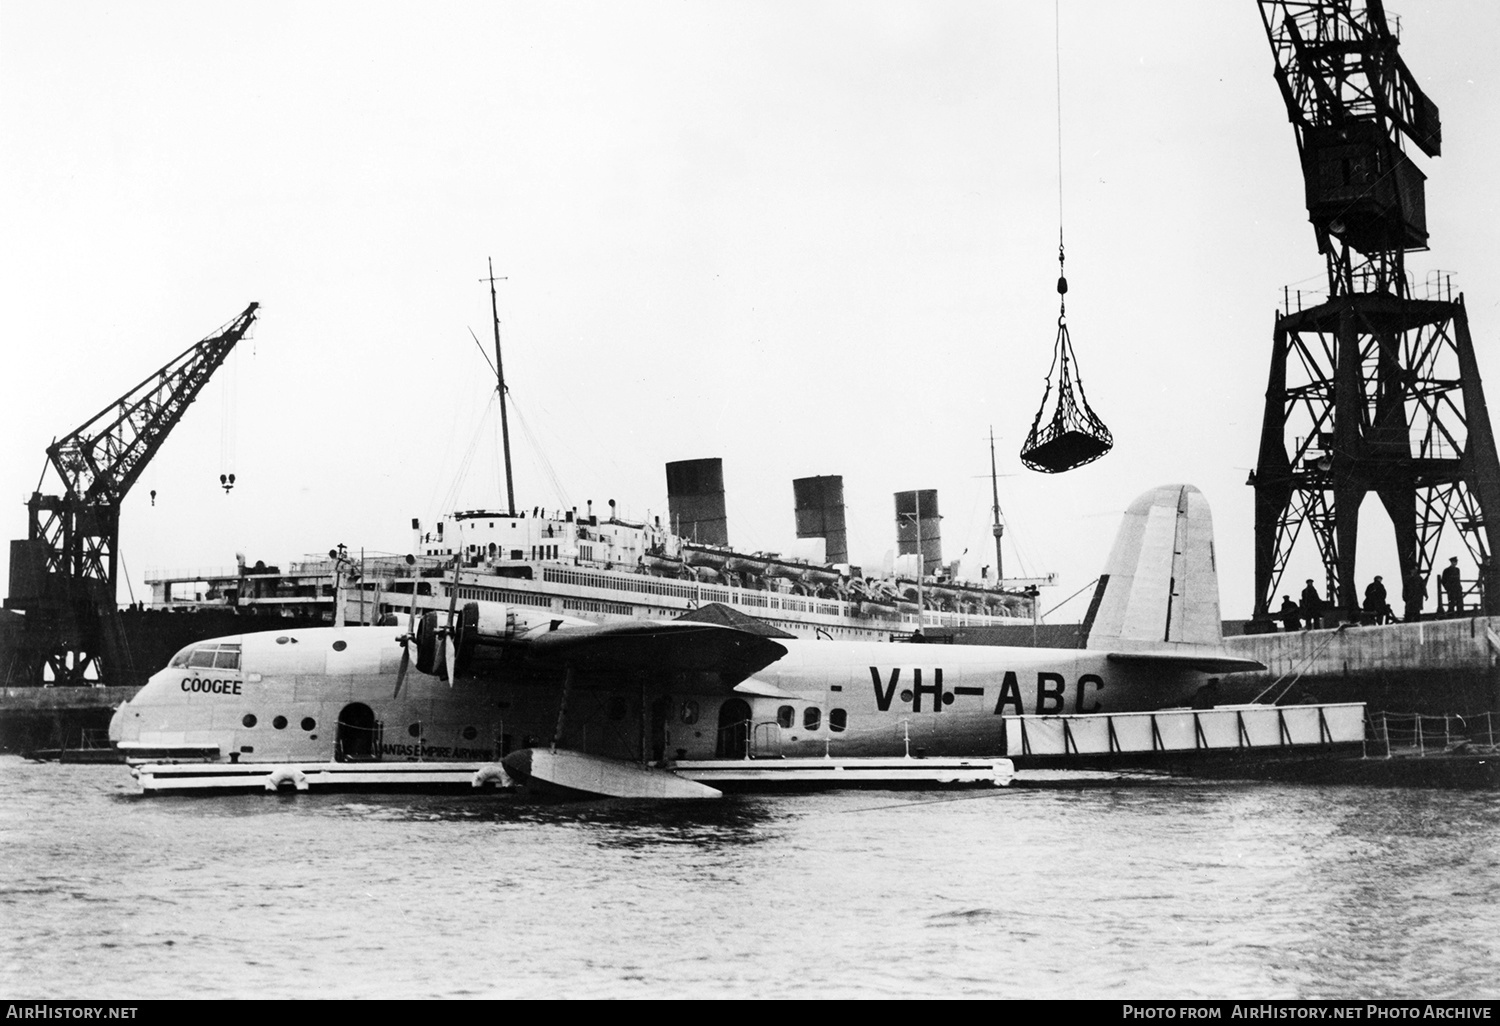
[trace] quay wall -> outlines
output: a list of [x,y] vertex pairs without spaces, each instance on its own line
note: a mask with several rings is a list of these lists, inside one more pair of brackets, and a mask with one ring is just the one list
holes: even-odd
[[78,744],[83,731],[101,732],[107,730],[115,708],[135,695],[140,687],[0,687],[0,753],[25,753],[38,749]]
[[1500,709],[1500,617],[1471,617],[1374,626],[1346,626],[1341,628],[1225,637],[1225,648],[1232,654],[1261,661],[1267,670],[1228,676],[1221,680],[1225,701],[1247,701],[1271,686],[1270,699],[1285,693],[1283,700],[1332,702],[1363,701],[1371,712],[1475,715]]

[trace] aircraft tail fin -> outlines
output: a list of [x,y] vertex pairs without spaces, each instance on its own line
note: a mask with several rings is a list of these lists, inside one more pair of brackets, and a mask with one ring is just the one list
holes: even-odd
[[1219,598],[1211,514],[1203,494],[1191,485],[1163,485],[1139,496],[1127,509],[1105,569],[1100,578],[1084,624],[1085,647],[1114,652],[1194,652],[1209,647],[1217,649],[1222,643]]

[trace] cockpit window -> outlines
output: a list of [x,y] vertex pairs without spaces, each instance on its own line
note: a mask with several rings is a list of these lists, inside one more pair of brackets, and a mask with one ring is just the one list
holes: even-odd
[[191,646],[180,651],[169,661],[169,668],[191,667],[196,668],[238,669],[240,665],[240,657],[241,647],[239,643],[214,643]]

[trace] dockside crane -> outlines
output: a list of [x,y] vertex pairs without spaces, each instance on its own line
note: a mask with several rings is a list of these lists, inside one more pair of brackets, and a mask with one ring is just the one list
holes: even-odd
[[1431,158],[1441,153],[1439,108],[1423,92],[1401,58],[1381,0],[1257,0],[1276,64],[1275,76],[1296,136],[1308,214],[1327,272],[1327,297],[1306,307],[1288,291],[1276,321],[1258,462],[1249,482],[1255,489],[1255,619],[1269,622],[1278,590],[1285,570],[1302,527],[1314,537],[1325,570],[1328,599],[1347,618],[1360,612],[1355,567],[1360,504],[1375,491],[1393,524],[1406,619],[1419,617],[1445,522],[1454,524],[1477,567],[1478,607],[1491,613],[1500,601],[1500,579],[1492,562],[1500,534],[1500,469],[1462,298],[1444,278],[1431,279],[1420,299],[1405,267],[1405,253],[1428,248],[1423,174],[1404,149],[1408,142]]
[[7,686],[134,683],[134,670],[116,599],[120,510],[125,496],[201,390],[254,323],[259,303],[253,303],[215,334],[196,343],[48,448],[43,480],[50,468],[61,481],[61,494],[33,493],[28,502],[28,537],[11,543],[10,588],[4,607],[24,613],[24,625],[4,674]]

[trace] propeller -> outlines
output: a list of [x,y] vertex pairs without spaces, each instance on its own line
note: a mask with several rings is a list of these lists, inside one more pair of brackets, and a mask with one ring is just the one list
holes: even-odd
[[456,614],[455,624],[451,629],[440,624],[440,613],[430,610],[418,621],[415,634],[416,648],[416,667],[420,672],[453,681],[459,671],[467,672],[478,636],[479,616],[479,602],[467,602]]
[[[398,669],[393,699],[398,697],[407,671],[410,664],[410,643],[415,637],[415,614],[416,582],[413,578],[413,588],[410,599],[407,633],[397,638],[402,647],[402,656]],[[415,565],[415,557],[408,553],[406,560],[408,566]]]
[[[417,624],[414,637],[417,647],[416,664],[418,671],[452,682],[456,670],[457,645],[448,643],[454,632],[454,623],[456,614],[459,556],[455,556],[453,584],[451,588],[450,603],[446,625],[440,625],[438,612],[434,611],[425,612]],[[475,604],[476,616],[477,623],[477,604]]]
[[460,556],[455,556],[453,579],[446,625],[440,624],[438,611],[427,611],[417,620],[414,601],[409,615],[407,633],[396,639],[404,646],[394,697],[398,696],[411,660],[411,644],[415,643],[416,654],[415,659],[416,669],[423,674],[436,675],[452,684],[459,670],[468,668],[479,634],[480,608],[477,602],[466,602],[460,612],[457,605]]

